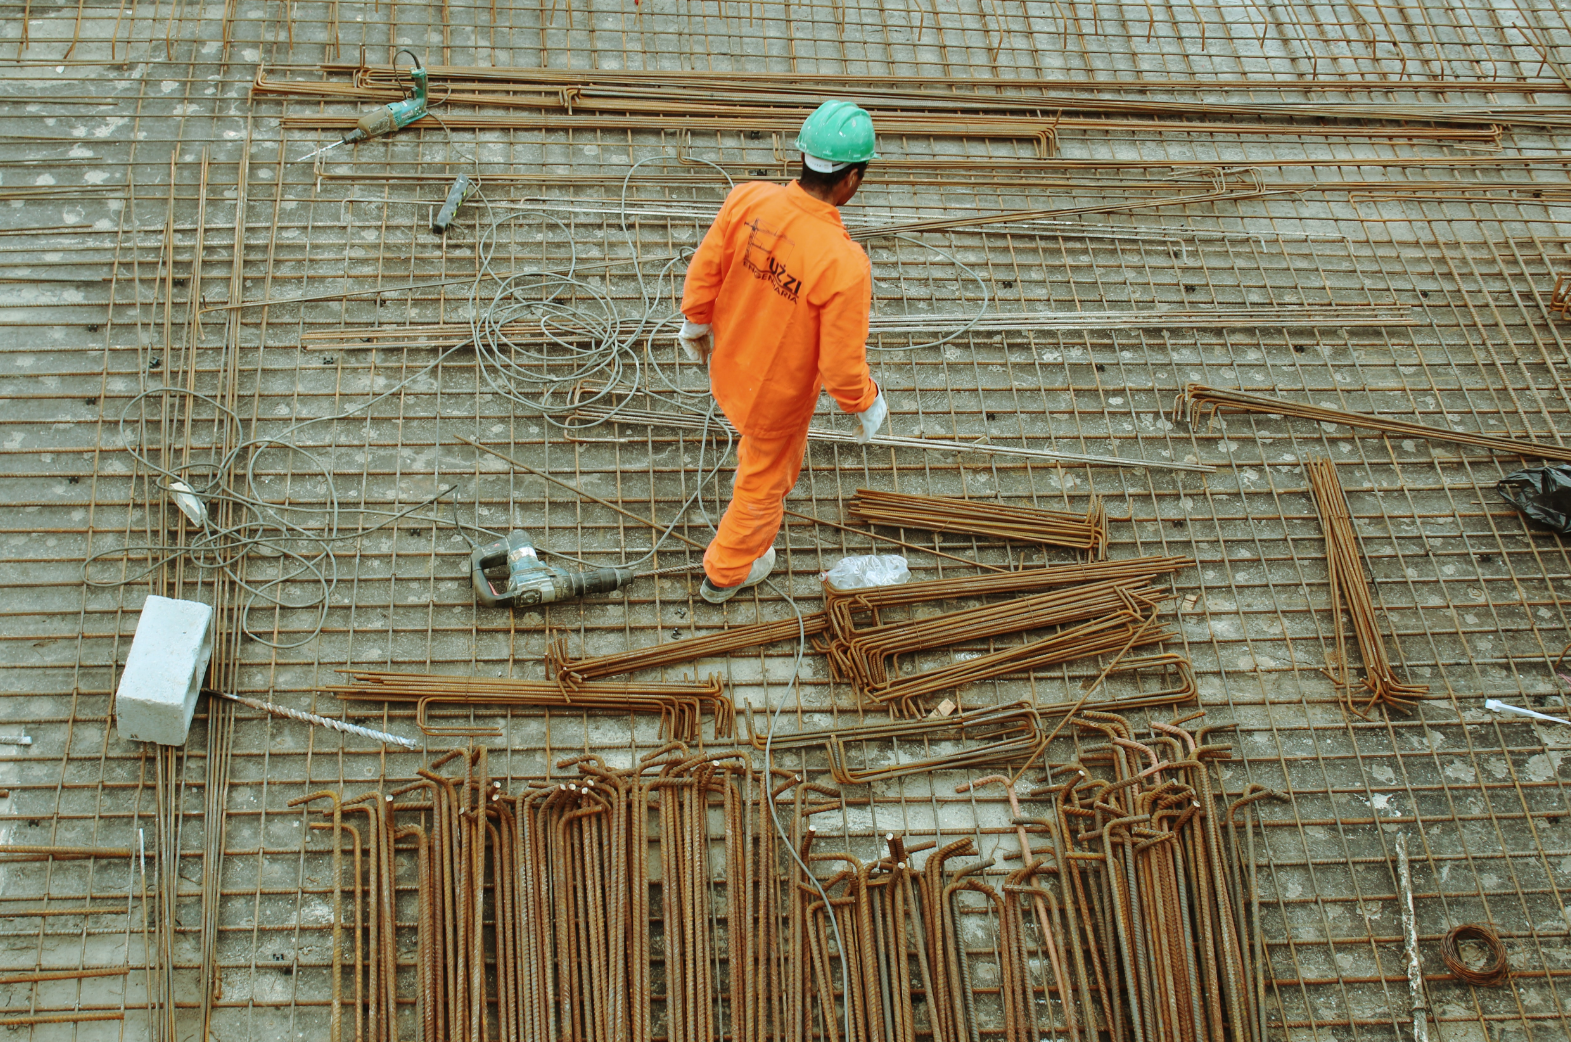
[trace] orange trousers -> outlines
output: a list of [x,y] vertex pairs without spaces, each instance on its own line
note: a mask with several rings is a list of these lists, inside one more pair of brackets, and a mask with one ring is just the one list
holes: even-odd
[[712,585],[723,588],[736,585],[746,579],[752,564],[772,547],[782,521],[784,499],[798,480],[807,442],[807,428],[805,424],[799,432],[779,437],[763,438],[742,435],[737,442],[737,465],[733,482],[732,499],[704,556],[704,570]]

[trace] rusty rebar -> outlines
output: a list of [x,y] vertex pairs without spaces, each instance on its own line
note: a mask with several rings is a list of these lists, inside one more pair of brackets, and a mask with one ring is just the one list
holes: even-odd
[[718,677],[697,684],[589,682],[569,686],[557,682],[414,674],[365,670],[347,670],[351,683],[323,688],[348,700],[416,703],[420,729],[428,735],[454,737],[496,737],[501,733],[493,726],[467,727],[436,726],[427,722],[426,714],[431,705],[456,705],[497,709],[513,707],[555,708],[577,712],[652,713],[660,716],[665,736],[678,741],[697,740],[702,714],[711,714],[717,739],[731,736],[735,710]]
[[[1428,693],[1428,686],[1405,683],[1396,676],[1385,651],[1367,581],[1359,541],[1334,464],[1320,457],[1306,461],[1305,469],[1322,523],[1327,547],[1327,560],[1342,676],[1341,687],[1349,710],[1365,717],[1376,703],[1403,709]],[[1354,705],[1345,649],[1342,645],[1342,630],[1340,606],[1345,602],[1366,671],[1364,686],[1370,698],[1361,711]]]
[[43,970],[31,972],[0,975],[0,985],[7,985],[36,982],[82,979],[126,975],[131,972],[131,967],[98,968]]
[[1571,463],[1571,447],[1533,440],[1472,433],[1372,415],[1300,403],[1263,394],[1188,384],[1175,401],[1174,418],[1197,426],[1208,413],[1236,411],[1289,416],[1325,424],[1333,424],[1374,431],[1394,437],[1420,439],[1483,448],[1502,454]]
[[[1122,716],[1065,704],[1073,728],[1107,743],[1084,751],[1102,777],[1082,765],[1049,792],[1052,819],[1025,819],[1008,777],[983,778],[972,784],[1005,784],[1021,856],[1019,868],[994,869],[966,838],[934,849],[920,869],[911,861],[937,841],[884,833],[887,855],[870,860],[827,849],[809,819],[846,808],[840,792],[785,772],[759,773],[743,751],[700,752],[674,742],[618,770],[591,752],[557,761],[555,778],[527,783],[513,795],[489,772],[484,748],[461,750],[420,770],[421,781],[390,793],[372,792],[334,803],[366,818],[369,875],[361,879],[359,830],[341,819],[312,827],[352,833],[357,1040],[397,1042],[400,1004],[416,1003],[419,1038],[472,1042],[653,1042],[651,1007],[662,1008],[669,1042],[823,1040],[974,1042],[988,1031],[976,995],[995,959],[1003,1042],[1029,1042],[1058,1031],[1076,1042],[1102,1035],[1153,1042],[1215,1042],[1254,1035],[1249,936],[1224,834],[1210,821],[1206,761],[1220,750],[1174,724],[1142,739]],[[414,919],[417,967],[399,995],[396,954],[409,948],[392,906],[395,880],[412,877],[418,905]],[[767,821],[769,795],[791,793],[789,841],[799,849],[807,875],[776,844]],[[957,721],[891,721],[874,729],[905,743],[935,723],[964,733],[989,715],[973,710]],[[369,910],[364,979],[360,954],[362,882]],[[1031,721],[1038,710],[1016,705],[990,715]],[[348,914],[340,894],[334,920]]]
[[1092,560],[1104,557],[1107,543],[1107,514],[1100,498],[1094,496],[1084,517],[1067,512],[1010,506],[995,502],[886,492],[859,488],[847,507],[848,515],[868,525],[962,533],[1066,547],[1085,552]]
[[798,639],[800,635],[815,636],[827,630],[828,623],[823,613],[808,613],[802,617],[730,628],[710,635],[590,658],[573,659],[568,656],[565,637],[548,645],[544,659],[552,675],[575,687],[587,681],[729,654],[741,649]]

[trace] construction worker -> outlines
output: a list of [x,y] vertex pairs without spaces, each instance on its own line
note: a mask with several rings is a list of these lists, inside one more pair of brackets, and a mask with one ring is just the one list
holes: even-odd
[[822,388],[859,421],[856,441],[868,443],[887,417],[885,398],[871,379],[866,353],[871,297],[870,265],[864,251],[847,234],[837,210],[854,196],[875,153],[875,134],[870,114],[848,101],[826,101],[805,120],[796,143],[803,156],[798,178],[786,186],[754,181],[733,188],[689,264],[681,305],[685,317],[678,339],[689,359],[708,362],[712,394],[740,435],[732,499],[705,554],[701,597],[716,605],[764,579],[772,570],[785,497],[796,483],[805,451],[808,427]]

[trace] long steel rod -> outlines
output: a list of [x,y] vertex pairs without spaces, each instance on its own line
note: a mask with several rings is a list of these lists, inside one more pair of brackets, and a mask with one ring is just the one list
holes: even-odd
[[1305,404],[1261,394],[1190,384],[1176,398],[1173,414],[1175,421],[1187,420],[1196,427],[1207,413],[1232,411],[1291,416],[1317,422],[1377,431],[1384,434],[1478,447],[1505,454],[1571,463],[1571,448],[1522,438],[1499,437],[1433,427],[1413,422]]
[[[1205,464],[1161,461],[1138,458],[1066,452],[1000,444],[984,441],[968,442],[883,435],[876,436],[866,443],[858,443],[852,433],[810,426],[807,437],[811,442],[860,446],[869,445],[893,448],[958,453],[964,452],[1034,459],[1063,464],[1205,473],[1213,473],[1217,468]],[[594,423],[611,422],[730,434],[734,438],[738,433],[722,416],[709,419],[667,413],[584,405],[578,408],[576,414]]]
[[1424,995],[1422,970],[1418,950],[1418,940],[1408,854],[1405,834],[1399,834],[1395,841],[1404,943],[1404,958],[1409,989],[1414,1042],[1428,1042],[1428,1005]]

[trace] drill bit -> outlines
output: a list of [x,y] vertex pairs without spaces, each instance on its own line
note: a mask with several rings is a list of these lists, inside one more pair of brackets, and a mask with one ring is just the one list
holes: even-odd
[[340,139],[314,151],[296,161],[297,162],[303,162],[309,160],[338,146],[345,143],[345,139]]
[[1515,714],[1546,722],[1564,725],[1571,724],[1570,721],[1532,710],[1515,706],[1496,699],[1490,698],[1485,701],[1486,708],[1497,713],[1501,712]]
[[202,690],[211,697],[220,697],[271,714],[401,747],[416,751],[420,746],[419,742],[385,732],[256,699],[249,698],[228,692],[208,689]]

